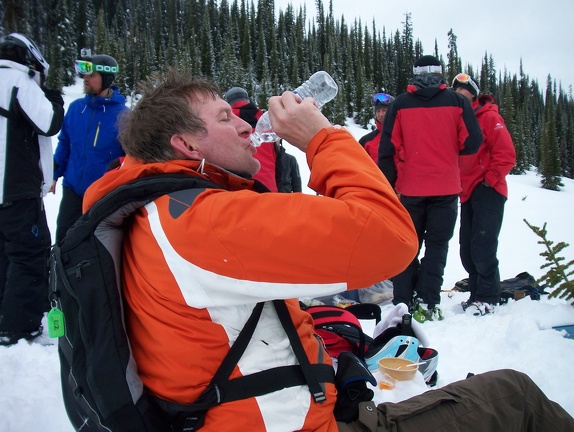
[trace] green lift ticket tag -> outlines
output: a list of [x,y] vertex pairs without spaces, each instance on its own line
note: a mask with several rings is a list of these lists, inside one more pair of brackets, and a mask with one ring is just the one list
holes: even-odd
[[47,317],[48,325],[48,333],[51,338],[58,338],[64,336],[64,315],[62,311],[56,307],[52,307],[52,309],[48,313]]

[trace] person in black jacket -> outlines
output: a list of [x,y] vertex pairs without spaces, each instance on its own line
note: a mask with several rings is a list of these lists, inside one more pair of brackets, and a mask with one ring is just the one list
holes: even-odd
[[47,253],[52,242],[43,205],[43,198],[50,188],[53,168],[51,139],[47,137],[57,134],[61,127],[64,116],[63,100],[59,91],[47,89],[43,86],[50,67],[33,41],[26,36],[18,33],[11,33],[0,40],[0,135],[0,201],[0,345],[12,345],[23,339],[31,340],[42,334],[41,320],[47,308]]
[[276,171],[276,177],[278,192],[288,193],[297,192],[302,192],[302,183],[297,159],[292,155],[286,152],[281,139],[280,143],[276,143],[277,166]]

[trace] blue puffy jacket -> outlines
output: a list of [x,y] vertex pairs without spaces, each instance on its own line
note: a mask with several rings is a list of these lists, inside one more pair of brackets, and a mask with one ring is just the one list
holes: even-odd
[[125,106],[125,97],[121,95],[116,87],[112,87],[113,93],[111,98],[92,95],[88,95],[71,103],[65,115],[64,124],[58,137],[59,141],[54,156],[55,164],[54,181],[63,176],[63,185],[69,188],[79,196],[83,196],[86,189],[106,172],[110,163],[121,156],[125,155],[118,140],[117,118],[123,110],[129,109]]

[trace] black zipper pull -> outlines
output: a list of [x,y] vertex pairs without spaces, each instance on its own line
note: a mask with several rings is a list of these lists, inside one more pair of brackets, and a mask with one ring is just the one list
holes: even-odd
[[75,270],[75,274],[76,280],[80,280],[82,276],[82,268],[90,265],[90,261],[88,260],[84,260],[82,261],[76,265]]

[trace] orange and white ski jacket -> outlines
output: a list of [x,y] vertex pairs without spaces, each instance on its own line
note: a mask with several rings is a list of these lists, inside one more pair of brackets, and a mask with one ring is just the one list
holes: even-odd
[[[418,241],[409,215],[399,202],[392,188],[369,156],[345,129],[332,127],[321,130],[311,141],[307,150],[307,160],[311,170],[309,186],[321,195],[262,193],[253,192],[253,183],[207,163],[202,173],[225,189],[205,189],[187,208],[169,196],[160,197],[137,211],[125,237],[123,255],[123,288],[127,304],[126,323],[139,373],[148,391],[161,398],[181,403],[193,403],[207,385],[257,303],[275,299],[286,299],[290,314],[311,363],[331,362],[314,330],[310,316],[299,308],[297,298],[329,295],[345,290],[366,287],[400,273],[412,260],[417,251]],[[208,410],[202,432],[249,431],[337,431],[333,410],[336,399],[334,384],[326,384],[327,402],[314,404],[307,385],[292,387],[262,396],[223,404]],[[267,303],[251,341],[230,378],[280,366],[298,364],[271,302]],[[121,168],[107,174],[88,189],[84,199],[85,210],[118,186],[134,179],[160,173],[184,173],[198,177],[199,162],[187,160],[143,164],[128,156]]]

